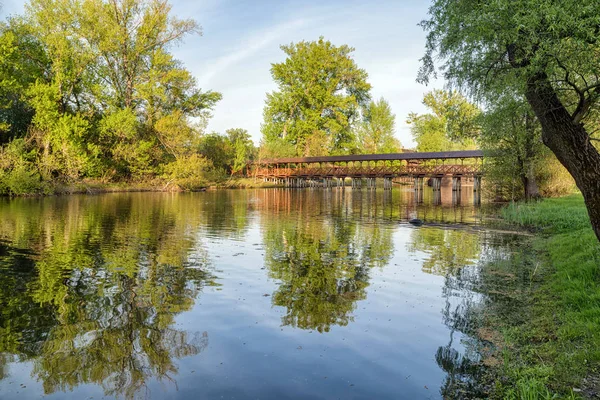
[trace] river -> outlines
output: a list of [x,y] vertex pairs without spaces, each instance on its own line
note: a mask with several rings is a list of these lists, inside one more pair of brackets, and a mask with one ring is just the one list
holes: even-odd
[[[129,193],[22,199],[0,199],[0,398],[38,399],[133,398],[172,399],[429,399],[483,396],[479,375],[493,361],[493,341],[484,340],[479,324],[485,311],[515,297],[504,293],[506,285],[527,288],[527,272],[514,266],[510,258],[528,252],[522,235],[490,230],[482,221],[482,209],[473,206],[472,193],[464,189],[459,206],[447,194],[437,201],[428,188],[420,204],[410,189],[391,190],[328,189],[269,189],[212,191],[201,193]],[[416,216],[426,222],[417,228],[406,221]],[[508,266],[501,272],[488,273],[493,266]]]

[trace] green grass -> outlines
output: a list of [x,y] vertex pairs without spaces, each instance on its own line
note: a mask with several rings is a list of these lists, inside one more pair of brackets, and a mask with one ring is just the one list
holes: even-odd
[[524,311],[530,316],[525,324],[501,327],[507,343],[504,365],[504,370],[513,386],[503,390],[505,398],[524,399],[572,398],[579,392],[582,396],[600,385],[600,245],[593,233],[582,197],[577,195],[527,204],[512,204],[501,211],[502,217],[509,222],[538,232],[538,236],[532,243],[541,260],[547,267],[541,283]]
[[565,197],[552,199],[546,199],[540,202],[524,203],[512,203],[501,211],[502,217],[508,221],[530,229],[542,230],[546,233],[551,233],[572,232],[578,230],[591,230],[588,214],[581,195],[573,195]]

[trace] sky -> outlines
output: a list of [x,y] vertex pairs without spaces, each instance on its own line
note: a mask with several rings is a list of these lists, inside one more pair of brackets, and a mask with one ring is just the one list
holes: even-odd
[[[221,92],[224,98],[216,105],[207,130],[224,133],[228,128],[243,128],[248,130],[258,145],[261,135],[260,131],[266,94],[277,89],[270,75],[271,64],[284,61],[285,57],[279,46],[293,42],[317,40],[321,36],[337,45],[346,44],[355,48],[353,57],[358,66],[368,73],[374,99],[385,97],[396,116],[396,136],[406,148],[415,146],[406,119],[410,112],[427,112],[421,102],[424,92],[443,86],[439,81],[426,86],[416,82],[420,59],[424,53],[425,33],[417,24],[426,17],[429,2],[424,0],[374,0],[370,1],[340,0],[246,0],[171,0],[174,15],[181,18],[194,18],[202,27],[202,35],[188,36],[183,43],[172,49],[173,54],[184,63],[194,76],[202,89]],[[22,13],[25,1],[20,0],[0,0],[3,6],[0,12],[2,16]]]

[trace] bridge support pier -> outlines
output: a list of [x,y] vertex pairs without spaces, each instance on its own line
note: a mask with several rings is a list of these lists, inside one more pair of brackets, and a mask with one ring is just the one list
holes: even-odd
[[424,177],[422,177],[416,176],[414,179],[414,189],[417,193],[418,191],[422,192],[424,187]]
[[452,181],[452,190],[455,191],[461,191],[461,177],[459,176],[453,176]]
[[452,194],[452,204],[457,206],[461,204],[461,192],[460,190],[458,191],[453,191]]
[[432,179],[431,177],[432,187],[434,191],[441,191],[442,181],[442,177],[433,177]]
[[414,202],[417,204],[422,204],[424,201],[424,194],[423,190],[415,190],[414,193]]
[[375,189],[376,187],[376,178],[367,178],[367,188],[370,188]]
[[441,190],[434,190],[433,193],[433,204],[436,205],[441,205],[442,201]]
[[474,204],[481,204],[481,175],[475,175],[474,178],[473,192],[474,196]]
[[392,188],[392,178],[390,177],[384,177],[383,183],[384,185],[384,190],[391,190]]
[[332,188],[334,184],[334,182],[333,178],[329,177],[325,177],[327,178],[323,178],[323,187],[326,188]]

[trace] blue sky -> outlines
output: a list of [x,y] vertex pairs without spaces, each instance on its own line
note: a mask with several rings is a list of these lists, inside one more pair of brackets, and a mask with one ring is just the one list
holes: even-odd
[[[279,45],[304,40],[315,40],[322,36],[338,45],[347,44],[355,48],[354,57],[356,64],[368,72],[374,98],[385,97],[396,115],[396,134],[405,147],[414,145],[405,119],[410,111],[425,112],[421,102],[424,93],[434,87],[442,87],[439,81],[428,87],[415,83],[420,58],[423,54],[425,35],[417,23],[426,17],[429,2],[421,0],[325,1],[307,0],[303,1],[265,0],[244,1],[240,0],[172,0],[174,14],[180,17],[193,18],[202,26],[203,36],[190,36],[173,52],[195,76],[201,88],[220,91],[224,98],[215,108],[208,129],[221,132],[238,127],[248,129],[257,144],[260,138],[260,127],[266,93],[276,89],[270,75],[270,63],[284,61],[284,53],[279,49]],[[17,0],[0,0],[3,4],[2,15],[21,13],[25,2]]]

